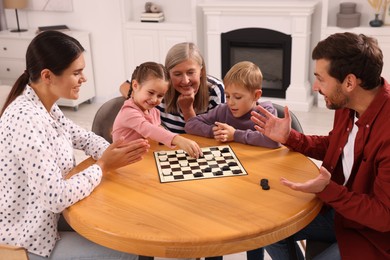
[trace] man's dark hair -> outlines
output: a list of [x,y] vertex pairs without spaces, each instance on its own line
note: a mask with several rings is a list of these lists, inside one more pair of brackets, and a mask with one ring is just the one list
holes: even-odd
[[329,61],[330,63],[328,70],[329,75],[342,82],[348,74],[353,74],[361,80],[361,87],[365,89],[373,89],[381,84],[381,76],[383,65],[383,55],[381,50],[379,47],[376,39],[362,34],[357,35],[357,34],[347,32],[343,33],[336,33],[319,42],[312,52],[312,59],[315,60],[324,59]]

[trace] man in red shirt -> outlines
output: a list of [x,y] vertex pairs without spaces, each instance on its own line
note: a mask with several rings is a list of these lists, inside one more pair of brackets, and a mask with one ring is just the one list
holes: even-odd
[[[295,240],[306,239],[322,240],[335,243],[326,253],[335,253],[330,259],[340,258],[345,259],[390,259],[390,133],[390,86],[381,76],[383,64],[383,55],[375,39],[361,34],[345,33],[336,33],[319,42],[313,51],[312,57],[315,62],[315,72],[316,80],[313,89],[324,96],[327,108],[335,110],[334,127],[327,136],[305,135],[291,129],[291,120],[286,106],[285,110],[286,118],[279,119],[258,106],[260,113],[252,112],[252,120],[257,124],[256,129],[270,138],[285,145],[291,149],[313,158],[324,161],[317,177],[304,183],[295,183],[282,178],[281,182],[292,189],[303,192],[314,193],[324,202],[324,209],[312,223],[294,235]],[[285,245],[284,241],[268,246],[267,250],[273,259],[284,259]]]

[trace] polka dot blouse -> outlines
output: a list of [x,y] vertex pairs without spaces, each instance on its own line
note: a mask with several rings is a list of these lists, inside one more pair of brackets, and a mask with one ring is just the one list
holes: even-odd
[[56,104],[52,108],[49,114],[30,85],[25,87],[24,93],[8,106],[0,119],[0,239],[0,243],[21,246],[25,248],[30,252],[43,256],[49,256],[59,238],[57,230],[57,223],[60,213],[66,208],[89,195],[100,182],[103,175],[99,166],[94,165],[67,180],[63,179],[75,165],[73,153],[73,148],[84,150],[86,154],[96,159],[100,157],[109,144],[102,138],[76,125],[64,116]]

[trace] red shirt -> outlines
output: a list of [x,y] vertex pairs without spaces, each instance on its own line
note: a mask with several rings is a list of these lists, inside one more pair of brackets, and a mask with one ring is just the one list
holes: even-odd
[[361,115],[356,123],[359,129],[355,140],[354,153],[354,162],[348,182],[343,187],[344,177],[341,156],[351,130],[354,118],[354,111],[349,109],[336,109],[333,129],[328,136],[306,136],[292,130],[286,144],[289,148],[302,153],[310,157],[323,161],[323,166],[332,174],[331,181],[323,191],[317,194],[320,199],[335,210],[335,231],[342,259],[390,259],[390,119],[390,86],[385,80],[376,96],[365,112]]

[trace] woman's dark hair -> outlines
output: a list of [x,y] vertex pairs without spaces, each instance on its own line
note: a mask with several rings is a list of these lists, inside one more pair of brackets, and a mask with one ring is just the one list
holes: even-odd
[[347,32],[343,33],[336,33],[319,42],[312,52],[312,57],[314,60],[323,59],[328,60],[330,63],[328,70],[329,75],[342,82],[348,74],[353,74],[361,80],[361,87],[365,89],[373,89],[381,84],[381,76],[383,65],[383,55],[381,50],[379,47],[376,39],[362,34],[357,35],[357,34]]
[[132,86],[133,80],[136,80],[140,85],[144,82],[149,79],[161,79],[167,81],[169,81],[169,75],[165,67],[161,64],[154,62],[145,62],[136,67],[132,75],[130,83],[130,88],[127,97],[127,99],[131,97],[132,91]]
[[8,105],[15,100],[17,96],[21,95],[27,84],[37,82],[40,78],[42,69],[48,69],[56,75],[60,75],[70,66],[73,61],[77,59],[84,50],[81,44],[75,39],[63,33],[56,31],[46,31],[36,35],[27,48],[26,57],[26,69],[22,75],[17,79],[12,88],[1,111],[0,117]]

